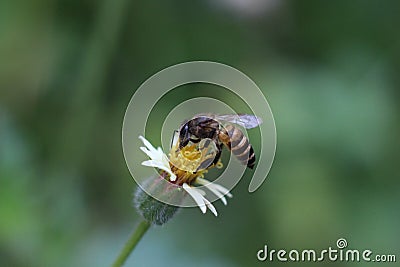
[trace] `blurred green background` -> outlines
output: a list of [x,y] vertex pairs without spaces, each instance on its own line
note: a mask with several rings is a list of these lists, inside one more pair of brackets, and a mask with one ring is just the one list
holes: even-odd
[[[92,1],[60,0],[0,1],[0,266],[109,266],[139,219],[130,199],[136,185],[126,168],[121,146],[121,126],[126,106],[137,87],[154,73],[170,65],[191,60],[213,60],[236,67],[255,81],[266,96],[275,116],[278,140],[275,161],[268,178],[260,189],[251,195],[247,191],[251,172],[247,174],[233,191],[234,197],[226,207],[216,202],[220,216],[202,215],[197,208],[184,209],[167,225],[150,229],[128,261],[127,266],[307,266],[310,263],[257,262],[256,254],[265,244],[274,249],[323,249],[335,245],[337,238],[346,238],[350,248],[371,249],[376,253],[400,255],[399,135],[400,33],[400,1],[288,1],[271,0],[143,1],[113,0]],[[365,263],[335,262],[330,266],[364,266]],[[201,87],[195,87],[193,96],[202,95]]]

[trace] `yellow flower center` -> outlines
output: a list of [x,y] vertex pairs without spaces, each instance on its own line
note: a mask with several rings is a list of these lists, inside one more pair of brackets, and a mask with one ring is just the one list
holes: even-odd
[[[213,162],[218,152],[216,144],[210,139],[203,139],[198,143],[194,143],[190,142],[189,144],[181,149],[179,149],[179,142],[176,142],[172,147],[169,156],[170,163],[171,169],[177,177],[176,183],[179,184],[187,183],[189,184],[195,180],[195,178],[204,176],[203,174],[207,172],[209,168],[214,167]],[[218,162],[218,167],[222,166],[222,162]]]

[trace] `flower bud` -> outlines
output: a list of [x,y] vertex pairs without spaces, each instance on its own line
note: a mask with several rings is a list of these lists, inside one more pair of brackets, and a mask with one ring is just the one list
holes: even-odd
[[[133,201],[136,208],[139,213],[148,221],[153,224],[160,225],[165,223],[174,216],[177,211],[180,208],[160,201],[151,196],[158,196],[163,199],[171,199],[180,198],[182,195],[179,187],[173,184],[168,182],[161,176],[154,176],[149,178],[143,183],[142,187],[138,186],[135,192]],[[145,192],[142,188],[143,187],[147,192]]]

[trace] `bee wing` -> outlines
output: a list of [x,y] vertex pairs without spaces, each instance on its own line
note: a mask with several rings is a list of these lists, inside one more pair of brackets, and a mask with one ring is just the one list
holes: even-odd
[[254,128],[261,124],[262,123],[262,119],[254,115],[246,114],[230,114],[228,115],[216,115],[215,118],[221,120],[237,124],[245,128],[249,129]]

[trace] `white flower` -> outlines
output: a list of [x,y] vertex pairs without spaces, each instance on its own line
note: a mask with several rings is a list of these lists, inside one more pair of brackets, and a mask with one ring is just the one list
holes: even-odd
[[[149,160],[142,162],[142,165],[151,167],[155,167],[162,170],[166,171],[170,176],[170,181],[174,182],[177,178],[175,174],[172,171],[170,166],[168,157],[167,157],[159,146],[156,150],[151,144],[151,143],[142,136],[139,136],[139,138],[143,143],[146,147],[140,147],[141,150],[149,156],[151,160]],[[184,190],[192,197],[203,213],[206,213],[207,208],[216,216],[218,215],[216,210],[213,204],[209,200],[205,198],[206,193],[202,190],[196,187],[185,182],[181,184]],[[231,198],[232,196],[228,189],[218,184],[209,181],[203,178],[197,177],[196,178],[193,183],[197,185],[204,186],[217,196],[227,206],[227,201],[225,195]]]
[[[188,192],[195,201],[203,213],[205,213],[207,208],[212,211],[212,213],[216,216],[217,216],[217,212],[215,208],[210,201],[205,198],[204,196],[206,195],[204,191],[200,189],[193,187],[189,186],[186,182],[185,184],[184,182],[183,187],[187,193]],[[206,187],[212,192],[226,205],[228,204],[224,195],[226,195],[231,198],[232,196],[228,189],[218,184],[212,183],[209,181],[205,179],[201,178],[197,178],[196,183],[200,185],[204,185]]]
[[211,182],[205,179],[201,178],[197,178],[196,181],[196,183],[200,185],[204,185],[206,187],[218,197],[224,204],[225,205],[227,205],[227,201],[225,197],[223,196],[225,195],[231,198],[232,198],[232,194],[229,191],[229,190],[224,187],[220,185],[215,183],[211,183]]
[[170,179],[171,181],[175,181],[176,180],[176,176],[171,170],[167,156],[162,151],[161,147],[158,147],[156,150],[151,143],[142,136],[139,136],[139,138],[143,143],[146,147],[140,147],[140,148],[151,160],[144,161],[143,160],[142,165],[151,167],[155,167],[162,170],[166,171],[170,175]]

